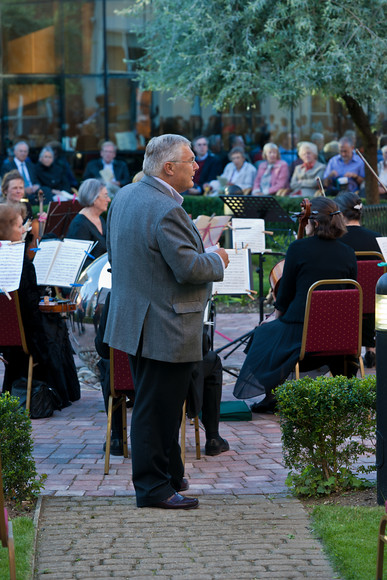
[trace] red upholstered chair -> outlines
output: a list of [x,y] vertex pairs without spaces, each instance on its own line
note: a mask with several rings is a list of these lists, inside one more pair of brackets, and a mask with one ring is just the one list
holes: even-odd
[[0,537],[1,543],[3,547],[8,549],[9,560],[9,564],[10,580],[16,580],[16,570],[15,561],[14,542],[13,535],[12,522],[8,518],[7,508],[5,508],[4,495],[2,475],[1,456],[0,457]]
[[29,357],[27,384],[26,409],[29,410],[30,406],[33,369],[33,357],[28,351],[23,324],[20,311],[18,292],[16,291],[10,293],[11,300],[10,301],[4,293],[0,294],[0,352],[2,347],[14,347],[12,346],[22,347],[23,350]]
[[365,252],[355,252],[357,259],[357,266],[358,270],[357,279],[362,288],[363,294],[363,314],[375,312],[375,292],[376,284],[379,279],[386,271],[386,267],[382,267],[378,266],[379,261],[384,263],[384,259],[382,254],[378,252]]
[[[299,359],[296,365],[296,379],[299,379],[299,362],[303,360],[306,355],[315,357],[339,355],[353,355],[358,358],[362,377],[364,377],[364,367],[361,355],[362,307],[362,291],[359,282],[348,279],[321,280],[313,284],[308,291],[305,314],[301,349]],[[321,287],[338,285],[345,285],[345,289],[321,289]]]
[[[122,351],[110,347],[110,385],[111,391],[109,396],[107,429],[106,440],[105,463],[105,474],[109,474],[110,449],[111,439],[112,417],[113,412],[121,406],[122,418],[122,436],[124,453],[124,457],[128,458],[127,431],[127,417],[126,400],[127,396],[133,398],[134,394],[134,385],[130,369],[128,354]],[[113,399],[118,399],[114,404]]]

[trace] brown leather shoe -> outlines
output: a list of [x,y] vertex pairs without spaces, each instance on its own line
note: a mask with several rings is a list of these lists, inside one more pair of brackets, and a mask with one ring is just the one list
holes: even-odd
[[189,488],[189,483],[187,479],[186,478],[182,478],[179,482],[180,483],[175,484],[172,480],[171,483],[172,487],[174,488],[176,492],[178,492],[187,491]]
[[176,492],[175,494],[168,498],[162,501],[153,504],[146,507],[156,507],[166,509],[194,509],[199,506],[199,502],[197,498],[188,498],[183,496]]

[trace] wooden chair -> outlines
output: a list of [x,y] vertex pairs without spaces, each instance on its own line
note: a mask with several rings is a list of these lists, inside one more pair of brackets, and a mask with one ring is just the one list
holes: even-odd
[[5,506],[3,484],[2,474],[1,457],[0,455],[0,537],[1,543],[3,547],[8,549],[9,563],[10,580],[16,580],[16,573],[15,558],[14,543],[12,523],[8,518],[7,510]]
[[24,352],[29,358],[27,384],[26,407],[28,412],[30,408],[31,392],[33,373],[33,368],[34,364],[32,355],[28,351],[23,324],[21,316],[18,292],[15,291],[10,293],[11,300],[10,301],[4,293],[0,294],[0,326],[1,330],[0,337],[0,347],[11,347],[16,346],[22,348]]
[[384,546],[387,542],[387,537],[385,533],[387,522],[387,501],[385,505],[386,514],[382,516],[380,521],[379,528],[378,538],[377,553],[377,563],[376,580],[383,580],[383,574],[384,552]]
[[[339,355],[355,355],[359,361],[361,375],[364,379],[364,367],[361,354],[362,316],[362,289],[358,282],[348,279],[331,279],[329,280],[321,280],[313,284],[308,291],[305,313],[301,348],[298,363],[297,361],[295,372],[296,379],[299,379],[299,362],[303,360],[306,355],[316,357]],[[342,289],[318,289],[331,285],[347,285]]]
[[384,259],[382,254],[378,252],[364,251],[355,252],[357,259],[357,266],[358,270],[357,279],[362,288],[363,296],[363,314],[374,313],[375,311],[375,290],[377,282],[382,275],[386,272],[386,267],[382,267],[378,266],[379,261],[384,263]]
[[[104,473],[109,474],[110,450],[111,439],[112,417],[113,412],[121,407],[122,417],[122,434],[124,457],[128,458],[127,429],[127,415],[126,400],[127,396],[133,397],[134,391],[134,386],[130,368],[129,359],[127,353],[110,347],[110,387],[111,391],[109,397],[106,440],[105,465]],[[113,399],[117,399],[114,404]]]
[[[182,413],[181,432],[180,437],[181,457],[184,466],[185,463],[186,438],[186,422],[187,418],[186,413],[186,402],[184,402]],[[197,415],[193,420],[195,429],[195,439],[196,459],[200,459],[201,457],[200,443],[199,420]]]

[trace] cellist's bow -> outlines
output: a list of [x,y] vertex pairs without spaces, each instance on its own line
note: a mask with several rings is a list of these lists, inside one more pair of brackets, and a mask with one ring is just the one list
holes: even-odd
[[368,168],[377,180],[380,185],[382,186],[386,193],[387,193],[387,189],[386,185],[382,182],[377,174],[371,166],[358,149],[355,149],[356,152],[363,161],[366,164]]
[[325,191],[320,177],[316,177],[316,182],[317,180],[322,196],[325,197],[326,197]]

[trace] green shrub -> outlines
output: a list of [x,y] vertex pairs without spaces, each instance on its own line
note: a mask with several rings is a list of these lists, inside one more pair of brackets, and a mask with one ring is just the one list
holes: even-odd
[[19,408],[19,399],[12,396],[8,393],[4,393],[0,398],[0,445],[2,465],[4,493],[8,500],[19,502],[32,500],[41,490],[45,476],[38,476],[32,454],[33,447],[32,436],[32,424],[27,412]]
[[[376,422],[376,378],[373,374],[365,379],[354,378],[350,379],[342,376],[313,378],[307,377],[297,380],[287,381],[276,390],[280,417],[285,465],[291,469],[286,482],[299,495],[313,496],[327,494],[336,491],[368,485],[366,481],[357,477],[350,469],[363,453],[374,453],[376,447],[368,442],[375,436]],[[368,468],[360,467],[358,471],[364,473],[371,471],[374,467]]]

